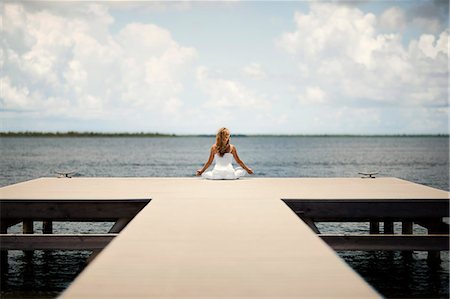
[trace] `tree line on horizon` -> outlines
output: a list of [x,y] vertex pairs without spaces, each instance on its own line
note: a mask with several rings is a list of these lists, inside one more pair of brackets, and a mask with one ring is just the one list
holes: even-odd
[[[214,134],[186,134],[182,135],[151,132],[81,132],[77,131],[57,132],[20,131],[10,131],[6,132],[0,132],[0,137],[214,137]],[[449,134],[233,134],[234,137],[449,137]]]

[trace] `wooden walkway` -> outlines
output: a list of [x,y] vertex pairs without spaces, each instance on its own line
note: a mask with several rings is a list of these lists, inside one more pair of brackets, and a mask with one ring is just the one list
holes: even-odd
[[[39,201],[54,202],[56,206],[65,201],[77,202],[127,200],[147,200],[147,204],[108,246],[96,257],[63,294],[62,298],[88,298],[225,297],[265,297],[280,298],[284,297],[301,298],[317,297],[352,298],[379,298],[378,294],[338,257],[336,253],[303,221],[294,212],[297,207],[288,206],[287,201],[311,200],[382,201],[390,200],[401,201],[416,200],[447,206],[442,213],[448,216],[448,192],[435,189],[394,178],[361,179],[351,178],[250,178],[233,181],[208,181],[196,178],[44,178],[0,188],[1,207],[14,203]],[[5,216],[2,207],[2,221]]]

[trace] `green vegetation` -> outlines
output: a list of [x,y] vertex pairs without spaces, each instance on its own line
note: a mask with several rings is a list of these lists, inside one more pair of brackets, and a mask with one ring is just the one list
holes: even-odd
[[[0,137],[211,137],[215,137],[215,134],[197,134],[185,135],[167,134],[143,132],[114,132],[109,133],[105,132],[79,132],[75,131],[61,132],[43,132],[25,131],[23,132],[0,132]],[[445,137],[449,138],[449,134],[394,134],[390,135],[386,134],[373,135],[341,134],[275,134],[232,134],[233,137]]]
[[[274,135],[268,134],[258,134],[254,135],[240,135],[247,137],[247,136],[256,137],[447,137],[448,139],[449,135],[447,134],[283,134],[279,135],[273,134]],[[237,135],[232,134],[233,137]]]
[[62,132],[40,132],[27,131],[23,132],[0,132],[0,137],[174,137],[177,135],[173,134],[147,133],[143,132],[135,133],[119,132],[115,133],[95,132],[78,132],[74,131]]

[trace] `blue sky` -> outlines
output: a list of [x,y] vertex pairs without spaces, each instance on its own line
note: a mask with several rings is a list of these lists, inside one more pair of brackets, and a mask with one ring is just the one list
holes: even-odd
[[3,26],[1,60],[2,66],[0,108],[2,131],[88,131],[153,132],[187,134],[214,133],[219,127],[228,126],[234,133],[249,134],[425,134],[448,133],[448,1],[311,1],[149,2],[2,2]]

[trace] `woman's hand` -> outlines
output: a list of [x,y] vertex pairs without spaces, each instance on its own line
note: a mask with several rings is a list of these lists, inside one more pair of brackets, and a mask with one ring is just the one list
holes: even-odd
[[197,170],[196,175],[197,176],[203,175],[202,174],[203,172],[207,170],[213,161],[214,159],[215,149],[215,145],[213,145],[210,150],[210,155],[208,160],[202,169]]
[[253,170],[251,168],[247,168],[246,170],[248,174],[253,174]]

